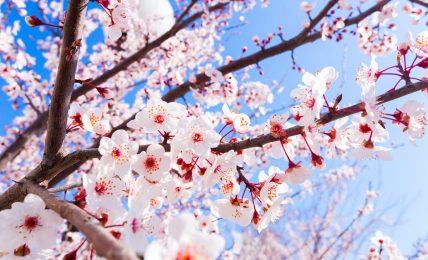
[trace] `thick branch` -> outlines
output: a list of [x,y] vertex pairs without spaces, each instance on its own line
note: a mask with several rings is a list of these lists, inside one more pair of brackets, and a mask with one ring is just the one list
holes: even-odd
[[420,0],[408,0],[413,3],[418,4],[426,8],[428,8],[428,3],[424,1]]
[[[61,159],[56,161],[52,166],[46,169],[39,165],[28,174],[20,181],[30,181],[34,182],[39,183],[46,180],[49,180],[58,174],[58,173],[72,169],[74,169],[73,166],[77,164],[80,166],[85,162],[90,159],[96,158],[99,154],[97,150],[90,149],[88,150],[80,150],[69,154]],[[15,184],[0,196],[0,211],[4,209],[9,208],[13,202],[17,201],[21,201],[25,198],[25,193],[20,192],[20,184]]]
[[[279,140],[281,138],[275,138],[270,134],[266,134],[253,138],[238,142],[226,144],[219,145],[218,147],[211,149],[214,151],[223,153],[232,150],[236,151],[256,147],[261,147],[268,143],[274,142]],[[424,81],[418,83],[407,85],[403,87],[392,92],[388,92],[384,94],[377,97],[378,103],[379,105],[397,99],[415,92],[423,90],[428,89],[428,81]],[[361,102],[354,105],[332,112],[324,114],[317,122],[318,125],[321,126],[329,123],[339,119],[345,117],[361,112],[361,109],[364,108],[364,104],[365,103]],[[304,129],[300,126],[296,126],[286,129],[286,136],[289,137],[298,135],[303,133]]]
[[79,52],[84,24],[84,19],[87,7],[88,0],[71,0],[69,3],[64,28],[64,32],[57,76],[50,104],[47,129],[43,160],[43,164],[48,165],[52,164],[54,160],[58,157],[58,153],[62,146],[65,137],[67,125],[68,112],[75,79],[75,75],[78,62]]
[[139,259],[135,253],[129,250],[119,241],[112,236],[105,228],[100,225],[99,221],[90,216],[80,208],[73,204],[60,200],[46,190],[36,184],[26,181],[22,183],[22,192],[35,194],[40,197],[44,201],[48,208],[52,209],[62,217],[67,220],[84,234],[89,242],[93,245],[98,255],[105,257],[108,259]]
[[[250,138],[239,142],[221,144],[216,147],[212,148],[213,152],[225,153],[232,150],[237,151],[257,147],[261,147],[266,144],[281,140],[278,138],[274,137],[270,134],[265,134],[254,138]],[[385,94],[377,96],[378,103],[379,105],[402,97],[422,90],[428,89],[428,81],[425,81],[407,85],[392,92],[386,92]],[[344,117],[361,112],[361,109],[364,108],[364,103],[362,102],[333,112],[325,113],[316,123],[320,126],[324,125]],[[80,151],[80,155],[85,155],[85,159],[73,166],[74,170],[58,174],[48,185],[52,186],[64,179],[75,170],[75,166],[83,164],[87,159],[94,158],[100,158],[101,156],[96,148],[91,148]],[[286,136],[289,137],[295,136],[303,133],[304,129],[302,126],[296,126],[286,129]],[[138,152],[146,151],[149,145],[141,145]],[[170,144],[159,144],[164,147],[166,151],[170,151]]]

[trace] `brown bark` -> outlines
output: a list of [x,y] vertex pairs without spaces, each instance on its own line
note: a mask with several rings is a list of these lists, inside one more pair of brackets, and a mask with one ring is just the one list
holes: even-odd
[[418,4],[426,8],[428,8],[428,3],[421,0],[409,0],[410,2]]
[[88,0],[71,0],[68,6],[67,13],[63,29],[63,37],[61,51],[56,80],[50,104],[44,152],[42,164],[49,166],[61,155],[59,153],[62,146],[66,133],[68,113],[75,77],[78,61],[83,29],[85,20],[85,15],[88,3]]
[[[239,142],[221,144],[216,147],[212,148],[213,152],[225,153],[232,150],[237,151],[257,147],[261,147],[266,144],[280,140],[280,138],[273,137],[271,134],[265,134],[254,138],[250,138]],[[379,105],[402,97],[422,90],[428,89],[428,81],[421,82],[407,85],[392,92],[388,92],[377,97],[378,103]],[[322,126],[339,119],[354,114],[359,113],[364,106],[364,103],[360,102],[337,111],[327,113],[321,116],[321,117],[317,122],[318,126]],[[92,158],[100,158],[101,156],[96,148],[90,148],[82,151],[81,154],[85,154],[85,158],[73,166],[73,171],[68,170],[55,176],[49,184],[49,186],[53,186],[65,178],[74,171],[76,166],[83,164],[85,160]],[[286,129],[286,137],[292,137],[303,133],[304,129],[300,126],[295,126],[290,128]],[[141,145],[138,152],[146,151],[149,145]],[[164,147],[166,151],[170,151],[170,144],[159,144]]]
[[99,221],[95,219],[80,208],[73,204],[59,199],[49,192],[36,184],[29,181],[25,181],[20,184],[23,194],[30,193],[37,195],[45,202],[46,206],[57,213],[62,217],[67,220],[80,231],[84,234],[87,239],[94,247],[98,255],[108,259],[127,260],[139,259],[136,254],[136,253],[129,250],[119,241],[112,236],[108,231],[108,230],[101,226]]

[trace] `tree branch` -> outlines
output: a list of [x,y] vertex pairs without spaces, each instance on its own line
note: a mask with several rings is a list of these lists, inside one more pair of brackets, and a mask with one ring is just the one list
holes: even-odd
[[[108,80],[115,76],[120,72],[125,70],[132,64],[144,58],[149,52],[158,47],[164,42],[175,35],[179,31],[185,28],[194,22],[202,16],[203,12],[197,12],[186,19],[180,24],[176,26],[157,39],[149,43],[141,49],[132,55],[118,63],[115,67],[103,73],[103,74],[86,84],[74,90],[71,99],[73,101],[85,94],[93,89],[90,85],[97,86],[104,83]],[[25,147],[26,144],[34,134],[39,134],[43,132],[46,126],[46,122],[48,118],[48,112],[43,112],[28,128],[24,130],[22,134],[17,137],[14,142],[5,149],[0,155],[0,169],[4,168],[8,162],[12,161]],[[209,8],[210,11],[220,10],[228,5],[229,2],[225,3],[220,3]]]
[[45,203],[47,207],[53,210],[62,217],[67,220],[84,234],[89,242],[93,245],[98,255],[105,257],[108,259],[139,259],[136,254],[128,249],[119,241],[112,236],[105,228],[100,225],[99,221],[90,216],[80,208],[75,205],[59,199],[57,198],[46,190],[36,184],[29,181],[25,181],[21,184],[23,192],[35,194],[40,197]]
[[78,61],[86,10],[88,4],[88,0],[71,0],[68,6],[66,18],[63,31],[64,32],[59,63],[56,80],[50,105],[47,127],[47,132],[42,165],[51,165],[59,156],[58,154],[62,146],[66,133],[68,113],[75,77]]
[[[29,181],[33,182],[38,183],[51,179],[59,173],[65,171],[72,169],[74,165],[79,164],[80,167],[84,162],[90,159],[96,158],[99,154],[98,150],[94,149],[90,149],[86,150],[80,150],[69,154],[61,159],[56,161],[52,166],[46,169],[40,165],[35,168],[28,174],[19,182],[25,181]],[[13,202],[18,201],[22,201],[25,197],[25,193],[20,192],[20,185],[17,183],[13,185],[0,196],[0,211],[4,209],[9,208]]]
[[[263,147],[263,145],[277,141],[281,139],[274,137],[270,134],[265,134],[254,138],[250,138],[239,142],[221,144],[211,149],[214,152],[225,153],[232,150],[236,151],[259,147]],[[422,90],[428,89],[428,81],[424,81],[418,83],[407,85],[392,92],[387,92],[377,97],[378,103],[379,105]],[[335,111],[324,114],[316,123],[320,126],[325,125],[341,118],[349,116],[353,114],[359,113],[364,106],[364,102],[360,102],[351,106]],[[85,160],[93,158],[101,158],[97,148],[90,148],[85,150],[79,151],[81,155],[85,155],[83,160],[73,166],[73,168],[78,165],[79,166],[84,163]],[[290,137],[302,134],[305,131],[303,127],[299,125],[286,129],[286,137]],[[74,168],[73,171],[69,171],[63,172],[54,177],[48,186],[53,186],[65,178],[75,170]],[[139,152],[146,151],[149,145],[143,145],[139,147]],[[170,144],[161,144],[166,151],[170,151]],[[74,153],[79,153],[78,151]]]
[[408,0],[411,2],[422,6],[426,8],[428,8],[428,3],[421,0]]
[[[293,50],[300,46],[314,41],[322,37],[321,32],[310,34],[310,30],[305,29],[300,33],[291,39],[271,47],[267,48],[218,68],[219,71],[224,75],[241,69],[253,64],[259,63],[261,61],[285,52]],[[165,94],[162,99],[167,102],[171,102],[184,95],[189,91],[191,87],[195,88],[199,87],[210,79],[203,73],[201,73],[196,76],[196,83],[187,82],[172,90]],[[364,19],[375,12],[381,10],[383,6],[390,2],[392,0],[383,0],[359,15],[345,21],[345,27],[357,24]],[[315,19],[311,23],[309,27],[313,28],[321,19],[337,1],[330,1]]]
[[81,182],[77,182],[69,184],[56,188],[54,188],[47,190],[51,193],[65,192],[72,189],[77,188],[82,186],[84,184]]

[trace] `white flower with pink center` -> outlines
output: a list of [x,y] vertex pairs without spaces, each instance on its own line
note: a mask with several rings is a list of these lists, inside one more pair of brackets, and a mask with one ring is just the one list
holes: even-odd
[[49,249],[56,244],[57,234],[56,229],[63,221],[54,211],[46,209],[46,205],[41,198],[33,194],[29,194],[25,198],[24,202],[17,202],[13,203],[11,209],[7,209],[0,212],[0,226],[1,230],[0,235],[0,252],[9,252],[13,253],[14,250],[25,244],[32,253],[45,249]]
[[171,161],[170,157],[165,153],[164,147],[158,144],[151,144],[147,149],[147,151],[144,151],[137,155],[137,159],[135,161],[132,165],[133,170],[140,174],[144,176],[149,180],[155,182],[159,181],[168,171],[170,167]]
[[112,204],[116,203],[120,203],[120,198],[125,195],[125,185],[123,181],[119,179],[119,177],[113,175],[107,172],[109,171],[108,167],[97,165],[93,174],[87,174],[83,175],[83,186],[86,190],[87,196],[86,200],[89,208],[93,209],[95,211],[99,208],[109,208]]
[[300,85],[290,93],[290,96],[296,100],[299,103],[291,109],[295,119],[299,125],[304,126],[308,126],[314,123],[316,119],[320,118],[320,113],[322,108],[325,104],[324,95],[327,90],[332,83],[337,79],[338,75],[334,68],[330,67],[326,67],[316,74],[312,74],[307,72],[302,76],[302,81],[305,85]]
[[185,128],[183,127],[180,132],[180,133],[175,136],[171,144],[172,148],[173,154],[177,155],[179,153],[190,149],[195,156],[202,157],[206,157],[210,153],[210,149],[218,145],[221,138],[219,134],[210,128],[208,123],[202,118],[193,118],[186,121],[183,120],[183,124],[185,124]]
[[205,75],[209,77],[213,82],[221,82],[225,80],[225,79],[222,73],[219,71],[210,66],[210,67],[205,68]]
[[280,199],[276,199],[274,203],[263,209],[264,213],[256,225],[256,227],[259,233],[266,228],[267,228],[270,223],[273,222],[273,223],[279,220],[283,213],[280,206],[283,204],[286,204],[288,200],[287,200],[283,198],[278,198]]
[[103,137],[100,142],[99,151],[102,156],[101,161],[102,164],[107,167],[113,167],[115,173],[122,177],[126,176],[130,172],[131,168],[131,163],[133,160],[135,155],[138,151],[138,144],[130,141],[128,133],[124,130],[118,130],[113,133],[112,138]]
[[105,118],[104,114],[103,109],[99,108],[95,108],[87,110],[83,113],[82,118],[83,128],[88,131],[94,133],[101,135],[105,135],[111,131],[111,126],[109,120]]
[[130,185],[130,189],[128,199],[128,205],[129,209],[132,214],[139,214],[142,212],[146,213],[151,209],[157,209],[163,205],[164,198],[164,194],[162,185],[157,182],[153,182],[148,180],[145,176],[140,176]]
[[291,164],[287,170],[285,171],[285,175],[283,174],[277,177],[282,181],[284,181],[292,185],[302,184],[305,180],[306,180],[312,175],[311,170],[305,167],[303,167],[299,164]]
[[214,202],[212,210],[213,213],[218,216],[235,222],[243,227],[248,226],[251,222],[253,215],[254,211],[253,206],[248,199],[231,198],[229,199],[220,199]]
[[224,238],[217,234],[204,232],[199,229],[197,221],[193,215],[187,213],[183,213],[170,221],[166,230],[168,237],[167,241],[155,241],[148,246],[144,256],[144,258],[149,260],[166,259],[218,259],[225,246]]
[[399,126],[401,130],[409,135],[410,140],[419,139],[423,137],[425,133],[426,121],[426,114],[424,104],[418,102],[414,100],[410,100],[405,103],[401,108],[394,113],[396,119],[396,122]]
[[148,102],[145,108],[137,114],[135,120],[133,120],[127,125],[134,128],[136,127],[144,129],[145,132],[152,133],[157,133],[158,131],[165,132],[171,132],[175,130],[177,126],[179,117],[183,116],[183,112],[185,112],[185,108],[181,104],[174,102],[168,103],[158,98],[151,98]]
[[372,56],[371,62],[370,66],[363,64],[357,69],[357,74],[356,79],[357,83],[362,84],[360,85],[366,84],[370,85],[375,83],[377,80],[379,76],[378,74],[379,70],[378,65],[375,59],[375,56]]
[[139,254],[144,254],[144,252],[148,243],[147,240],[149,237],[157,235],[161,231],[162,223],[158,217],[155,215],[146,214],[142,216],[138,216],[132,215],[128,216],[126,223],[124,227],[123,236],[124,234],[124,240],[129,247]]
[[243,133],[248,131],[250,127],[250,119],[247,114],[241,113],[237,114],[239,113],[232,112],[227,104],[224,104],[222,108],[223,113],[225,114],[226,122],[227,124],[231,124],[232,125],[234,130],[239,133]]
[[417,35],[415,40],[413,40],[412,34],[409,34],[410,42],[411,42],[410,47],[411,50],[418,56],[422,58],[427,58],[428,56],[428,32],[427,30],[422,32]]
[[290,117],[288,113],[281,115],[276,114],[272,115],[267,125],[268,130],[271,135],[276,138],[285,138],[286,136],[286,127],[290,125],[288,124],[287,126],[286,122],[289,118]]
[[128,8],[125,4],[121,4],[114,7],[111,13],[111,24],[105,27],[105,32],[109,39],[113,41],[117,40],[122,36],[122,32],[125,32],[129,27],[129,20],[130,12]]
[[164,192],[165,203],[171,204],[175,203],[179,200],[184,199],[186,199],[190,197],[192,193],[191,191],[192,187],[192,183],[185,183],[180,180],[182,179],[174,178],[173,179],[173,180],[168,181],[162,185]]
[[259,182],[263,184],[262,189],[260,191],[260,198],[263,204],[268,207],[272,205],[279,197],[280,194],[286,193],[288,189],[288,185],[284,182],[281,181],[279,176],[283,174],[281,170],[277,167],[271,166],[268,171],[268,175],[267,176],[263,170],[259,175]]

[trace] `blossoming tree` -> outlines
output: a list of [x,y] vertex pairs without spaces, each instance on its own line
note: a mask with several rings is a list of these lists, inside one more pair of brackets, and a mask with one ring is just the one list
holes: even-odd
[[[413,143],[424,136],[426,122],[424,104],[410,99],[410,94],[428,90],[427,77],[423,70],[428,67],[428,31],[409,33],[408,39],[397,39],[393,33],[395,16],[409,14],[415,23],[424,18],[428,4],[421,0],[393,2],[389,0],[335,0],[300,3],[300,11],[308,16],[301,26],[299,33],[292,35],[281,27],[261,38],[255,37],[246,43],[257,48],[252,54],[245,45],[238,57],[223,56],[222,36],[236,18],[256,8],[268,6],[268,0],[175,0],[173,8],[169,0],[96,0],[44,1],[0,0],[1,13],[0,36],[0,69],[4,92],[8,95],[14,108],[23,112],[5,127],[5,134],[0,140],[0,189],[0,258],[59,258],[68,259],[102,257],[110,259],[200,259],[233,258],[234,252],[226,242],[227,231],[217,226],[220,221],[235,223],[240,227],[262,231],[282,217],[296,200],[293,188],[304,187],[320,193],[324,191],[311,184],[312,175],[327,166],[332,159],[389,159],[389,129],[397,126]],[[316,72],[305,71],[294,58],[294,52],[304,45],[318,41],[340,41],[345,38],[353,38],[362,53],[372,57],[371,64],[359,67],[355,77],[362,94],[349,106],[342,103],[347,91],[334,96],[331,92],[339,75],[337,68],[327,66]],[[301,84],[288,91],[293,103],[277,112],[269,108],[283,88],[250,79],[252,71],[263,75],[262,61],[286,52],[291,53],[294,71],[301,74]],[[314,236],[312,241],[317,250],[307,255],[298,239],[290,247],[302,257],[318,259],[338,256],[331,248],[340,243],[343,253],[350,240],[341,240],[351,229],[352,225],[335,235],[330,244],[322,244]],[[386,244],[389,256],[402,257],[391,240],[377,232],[368,258],[381,258]],[[379,67],[376,56],[396,55],[396,62],[387,67]],[[35,31],[36,47],[21,39],[24,29]],[[356,219],[370,211],[370,201],[375,195],[368,193],[367,202],[358,212]],[[353,166],[323,180],[352,175]],[[270,165],[272,159],[282,159],[287,166],[280,168]],[[381,78],[394,78],[395,85],[381,85]],[[48,73],[39,72],[41,56]],[[393,106],[387,103],[399,99],[403,105]],[[331,219],[325,219],[323,226],[333,225]],[[134,104],[129,102],[129,95],[135,96]],[[64,191],[63,199],[54,195]],[[290,228],[288,232],[295,235],[297,231]],[[296,254],[284,253],[285,258]]]

